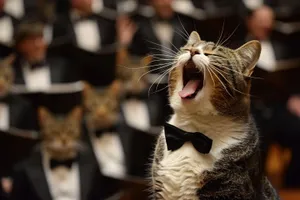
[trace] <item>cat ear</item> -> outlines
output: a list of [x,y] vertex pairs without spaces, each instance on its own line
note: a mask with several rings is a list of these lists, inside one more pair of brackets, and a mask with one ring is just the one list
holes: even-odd
[[4,61],[7,66],[12,66],[16,58],[15,54],[11,54],[5,58]]
[[93,90],[92,86],[87,82],[85,81],[83,81],[83,96],[86,97],[90,94]]
[[75,106],[77,107],[73,108],[71,112],[69,113],[68,118],[69,119],[77,121],[81,121],[82,115],[82,108],[79,106]]
[[254,70],[256,63],[257,63],[260,56],[261,50],[261,45],[259,41],[255,40],[248,42],[242,46],[235,50],[241,58],[241,59],[243,63],[243,74],[248,77],[250,77]]
[[52,115],[48,110],[47,108],[43,107],[39,107],[38,112],[38,117],[40,126],[43,127],[51,120],[53,119],[52,116]]
[[111,95],[119,97],[121,92],[121,85],[122,85],[120,80],[114,80],[109,89]]
[[190,35],[188,40],[188,44],[192,45],[196,43],[201,41],[200,35],[195,31],[193,31]]

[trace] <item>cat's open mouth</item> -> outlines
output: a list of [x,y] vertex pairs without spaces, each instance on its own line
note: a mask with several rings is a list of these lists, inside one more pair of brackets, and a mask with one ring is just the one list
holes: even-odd
[[179,92],[179,96],[183,99],[191,99],[195,98],[199,91],[203,88],[204,80],[204,75],[202,71],[201,71],[197,68],[192,60],[190,60],[184,65],[183,70],[183,89]]

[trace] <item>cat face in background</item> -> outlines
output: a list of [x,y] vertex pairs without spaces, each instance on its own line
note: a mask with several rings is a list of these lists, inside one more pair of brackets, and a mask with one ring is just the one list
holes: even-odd
[[85,82],[84,93],[84,106],[86,113],[86,119],[89,127],[95,130],[99,129],[108,128],[115,125],[117,123],[119,116],[120,97],[121,85],[120,81],[114,81],[109,87],[101,91],[96,91],[92,86]]
[[170,103],[174,110],[185,113],[206,115],[244,116],[248,115],[249,107],[250,76],[260,55],[261,47],[259,41],[253,41],[249,42],[235,50],[230,49],[210,42],[202,41],[197,32],[192,32],[186,45],[181,50],[176,58],[176,64],[171,68],[169,80],[169,87]]
[[0,97],[2,97],[6,95],[9,91],[13,83],[14,79],[14,72],[12,66],[13,61],[14,63],[15,57],[16,56],[12,55],[4,59],[5,60],[0,61]]
[[39,117],[39,122],[41,127],[42,137],[42,142],[43,146],[52,158],[59,159],[63,160],[64,159],[74,158],[77,154],[79,149],[79,144],[81,133],[81,121],[82,111],[80,107],[75,107],[66,117],[62,118],[54,117],[45,107],[40,107],[38,111]]
[[136,94],[139,93],[148,87],[148,83],[146,77],[147,74],[149,70],[149,67],[148,67],[151,62],[152,58],[151,56],[147,56],[141,59],[142,58],[136,58],[130,57],[127,53],[125,60],[122,64],[119,64],[117,71],[117,76],[123,83],[125,92],[128,92]]

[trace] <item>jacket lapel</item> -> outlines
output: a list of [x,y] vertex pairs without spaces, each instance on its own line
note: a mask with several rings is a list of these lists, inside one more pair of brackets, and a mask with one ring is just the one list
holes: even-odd
[[90,162],[93,160],[92,156],[88,155],[84,155],[86,154],[86,151],[81,151],[79,154],[79,170],[80,184],[81,200],[88,200],[88,196],[90,191],[91,191],[93,184],[93,172],[95,171],[95,167],[97,167],[97,165],[95,165],[95,162]]
[[19,60],[15,68],[15,84],[19,84],[24,85],[25,83],[24,77],[22,69],[23,65],[22,67],[22,62],[20,61]]
[[37,196],[39,196],[41,200],[52,200],[51,194],[50,193],[49,188],[46,177],[43,167],[41,152],[35,151],[32,155],[29,162],[30,163],[28,167],[26,169],[29,179],[31,182],[37,194]]

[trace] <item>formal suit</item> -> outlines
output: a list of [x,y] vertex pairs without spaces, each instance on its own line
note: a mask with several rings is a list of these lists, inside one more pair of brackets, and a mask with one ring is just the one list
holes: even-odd
[[64,52],[60,52],[72,61],[72,66],[79,68],[82,79],[87,81],[96,86],[105,86],[110,84],[115,77],[116,53],[116,38],[115,21],[113,20],[107,19],[95,14],[91,14],[89,17],[81,18],[75,14],[69,14],[60,16],[53,26],[53,37],[54,35],[53,44],[57,41],[63,41],[66,47]]
[[11,53],[13,52],[12,46],[12,42],[16,26],[18,22],[18,20],[14,17],[8,13],[4,11],[0,12],[0,28],[2,31],[0,35],[0,58],[6,57],[7,56]]
[[[79,81],[80,79],[79,73],[75,67],[71,66],[69,60],[66,59],[61,57],[53,56],[49,56],[41,67],[48,67],[50,72],[50,82],[51,84],[58,83],[67,83]],[[31,69],[30,65],[20,58],[16,61],[14,66],[15,72],[15,79],[14,84],[23,85],[25,84],[25,80],[26,80],[24,73],[24,69],[27,65],[29,69]]]
[[[116,37],[115,20],[106,19],[96,14],[91,14],[86,17],[81,17],[74,12],[70,12],[70,13],[59,16],[59,17],[54,27],[54,33],[55,38],[65,38],[66,42],[74,44],[74,45],[89,51],[95,52],[99,51],[103,48],[112,45],[116,43]],[[84,38],[86,40],[90,40],[94,42],[93,47],[80,40]]]
[[82,127],[83,129],[83,139],[89,146],[93,150],[93,154],[98,163],[100,171],[107,176],[118,178],[123,178],[126,174],[126,168],[124,156],[124,148],[121,142],[120,137],[120,128],[118,124],[114,125],[116,126],[109,127],[105,129],[93,131],[87,127],[86,123],[84,122]]
[[[29,158],[29,159],[20,164],[16,167],[15,172],[13,177],[14,183],[13,188],[10,199],[15,200],[49,200],[53,199],[49,187],[43,166],[42,161],[43,160],[41,152],[39,150],[35,150]],[[105,177],[101,175],[97,165],[91,153],[87,149],[79,153],[78,160],[79,175],[80,198],[82,200],[98,200],[105,199],[111,196],[118,191],[118,185],[110,179]]]
[[[36,117],[33,106],[27,101],[21,97],[17,95],[15,95],[9,94],[9,95],[5,97],[0,99],[0,103],[4,106],[7,107],[8,115],[7,119],[8,121],[8,129],[11,128],[15,128],[29,130],[34,130],[37,128],[36,121]],[[6,120],[4,116],[0,120]]]

